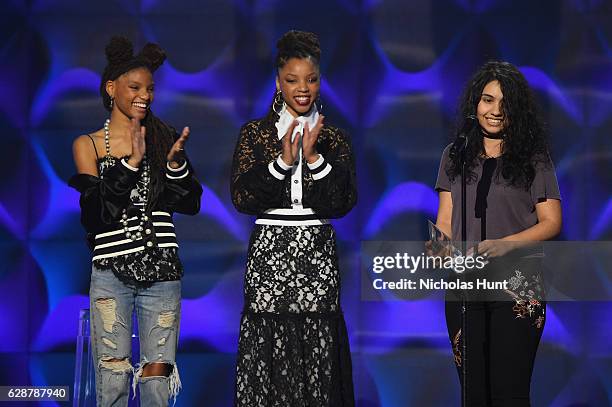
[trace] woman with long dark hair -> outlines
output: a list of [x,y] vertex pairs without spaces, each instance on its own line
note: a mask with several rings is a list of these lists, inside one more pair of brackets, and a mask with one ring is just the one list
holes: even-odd
[[[446,313],[448,331],[459,375],[462,379],[463,345],[461,295],[467,295],[467,406],[529,406],[530,381],[536,353],[545,321],[546,308],[540,271],[542,252],[533,242],[553,239],[561,230],[561,210],[559,189],[547,146],[545,130],[537,113],[534,99],[525,78],[515,66],[506,62],[488,62],[476,73],[469,83],[462,101],[458,128],[465,129],[472,127],[465,150],[466,170],[466,199],[467,205],[466,236],[461,236],[461,162],[457,148],[462,142],[454,142],[444,150],[436,184],[440,199],[436,225],[455,241],[475,242],[470,251],[487,259],[488,265],[468,278],[501,278],[507,281],[507,289],[487,292],[447,292]],[[468,124],[475,118],[475,127]]]
[[258,216],[250,240],[244,286],[244,306],[240,329],[235,404],[242,406],[354,406],[351,362],[348,338],[339,298],[340,282],[334,229],[327,219],[343,217],[355,205],[357,197],[354,160],[348,135],[341,130],[323,123],[319,100],[320,84],[320,45],[315,34],[290,30],[277,43],[276,74],[277,92],[266,118],[249,122],[242,127],[235,151],[232,169],[231,192],[233,203],[240,212]]
[[[88,234],[88,241],[93,252],[90,292],[91,337],[95,364],[97,404],[101,406],[118,405],[127,406],[129,391],[129,374],[133,373],[133,389],[139,384],[141,406],[166,406],[170,397],[176,397],[181,385],[175,358],[179,331],[182,265],[178,256],[178,244],[171,215],[176,212],[194,215],[199,211],[202,190],[184,153],[184,146],[190,133],[187,127],[178,135],[174,129],[155,117],[150,109],[154,94],[153,72],[165,61],[165,52],[157,44],[148,44],[135,56],[130,41],[122,37],[113,37],[106,48],[107,64],[101,79],[100,90],[104,107],[111,113],[102,129],[77,138],[72,146],[77,173],[69,183],[80,192],[81,221]],[[134,367],[131,362],[132,311],[137,315],[140,344],[140,363]]]

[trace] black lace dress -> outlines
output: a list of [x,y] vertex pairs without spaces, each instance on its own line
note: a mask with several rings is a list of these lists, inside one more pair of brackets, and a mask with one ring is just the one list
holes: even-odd
[[[303,225],[281,221],[276,224],[256,224],[250,239],[244,286],[244,307],[240,329],[235,406],[354,406],[350,351],[345,323],[339,302],[340,281],[334,228],[328,223]],[[347,213],[356,203],[356,187],[354,163],[348,136],[340,130],[329,126],[322,128],[316,149],[332,168],[323,178],[313,176],[313,171],[302,161],[301,181],[295,178],[277,179],[269,168],[283,150],[274,125],[280,117],[271,111],[265,119],[250,122],[243,126],[235,152],[232,171],[231,192],[234,205],[241,212],[259,216],[273,208],[292,208],[292,184],[302,184],[301,199],[304,208],[312,208],[318,218],[338,218]]]

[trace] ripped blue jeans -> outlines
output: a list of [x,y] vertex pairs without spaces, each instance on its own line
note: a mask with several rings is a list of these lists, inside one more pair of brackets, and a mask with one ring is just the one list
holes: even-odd
[[[127,285],[119,280],[110,270],[100,270],[93,266],[91,278],[90,293],[91,336],[96,375],[96,398],[98,406],[127,406],[129,395],[129,380],[132,375],[133,392],[139,384],[141,406],[167,406],[171,396],[175,399],[181,386],[179,375],[175,360],[179,332],[181,289],[181,281],[156,282],[144,288]],[[131,366],[131,355],[132,314],[135,309],[138,322],[140,349],[140,363],[136,366]],[[142,377],[143,369],[148,363],[163,363],[170,366],[170,376],[154,376]]]

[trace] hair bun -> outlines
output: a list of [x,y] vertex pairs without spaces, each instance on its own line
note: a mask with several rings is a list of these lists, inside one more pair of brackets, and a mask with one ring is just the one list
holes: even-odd
[[285,33],[277,42],[277,48],[279,56],[286,56],[306,54],[311,56],[318,60],[320,60],[321,53],[319,40],[316,34],[309,32],[292,30]]
[[139,56],[147,61],[152,71],[156,71],[158,67],[162,65],[166,58],[166,54],[164,50],[157,44],[153,43],[147,43],[140,52]]
[[133,58],[133,46],[130,40],[125,37],[119,36],[113,36],[110,41],[106,47],[105,52],[107,60],[110,65],[115,65],[120,64]]

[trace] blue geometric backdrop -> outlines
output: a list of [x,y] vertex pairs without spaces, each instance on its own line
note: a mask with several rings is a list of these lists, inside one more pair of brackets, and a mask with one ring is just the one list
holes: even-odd
[[[87,307],[90,261],[79,219],[78,194],[65,184],[74,171],[70,145],[76,136],[99,129],[106,117],[97,89],[105,62],[103,48],[113,34],[128,35],[139,49],[147,41],[157,42],[168,52],[168,60],[156,74],[156,114],[178,128],[189,124],[193,132],[187,148],[204,189],[201,213],[196,217],[175,217],[185,266],[183,311],[178,362],[184,387],[177,406],[226,406],[231,405],[247,241],[253,220],[234,211],[229,195],[229,175],[232,153],[241,124],[266,113],[274,91],[273,57],[277,38],[293,28],[318,32],[322,43],[323,107],[329,122],[350,131],[358,163],[359,204],[346,218],[337,221],[343,276],[342,300],[351,339],[358,406],[457,406],[459,387],[446,334],[442,301],[432,299],[409,302],[361,302],[358,248],[362,240],[424,240],[427,219],[435,216],[438,195],[432,190],[442,149],[448,143],[458,98],[468,78],[485,60],[504,59],[518,65],[533,87],[552,136],[551,145],[563,198],[564,225],[561,240],[609,240],[612,236],[612,2],[600,0],[532,1],[482,0],[317,0],[303,1],[251,0],[3,0],[0,16],[0,123],[3,157],[0,164],[0,385],[72,385],[78,310]],[[612,305],[608,302],[588,303],[551,303],[532,383],[534,406],[612,406]]]

